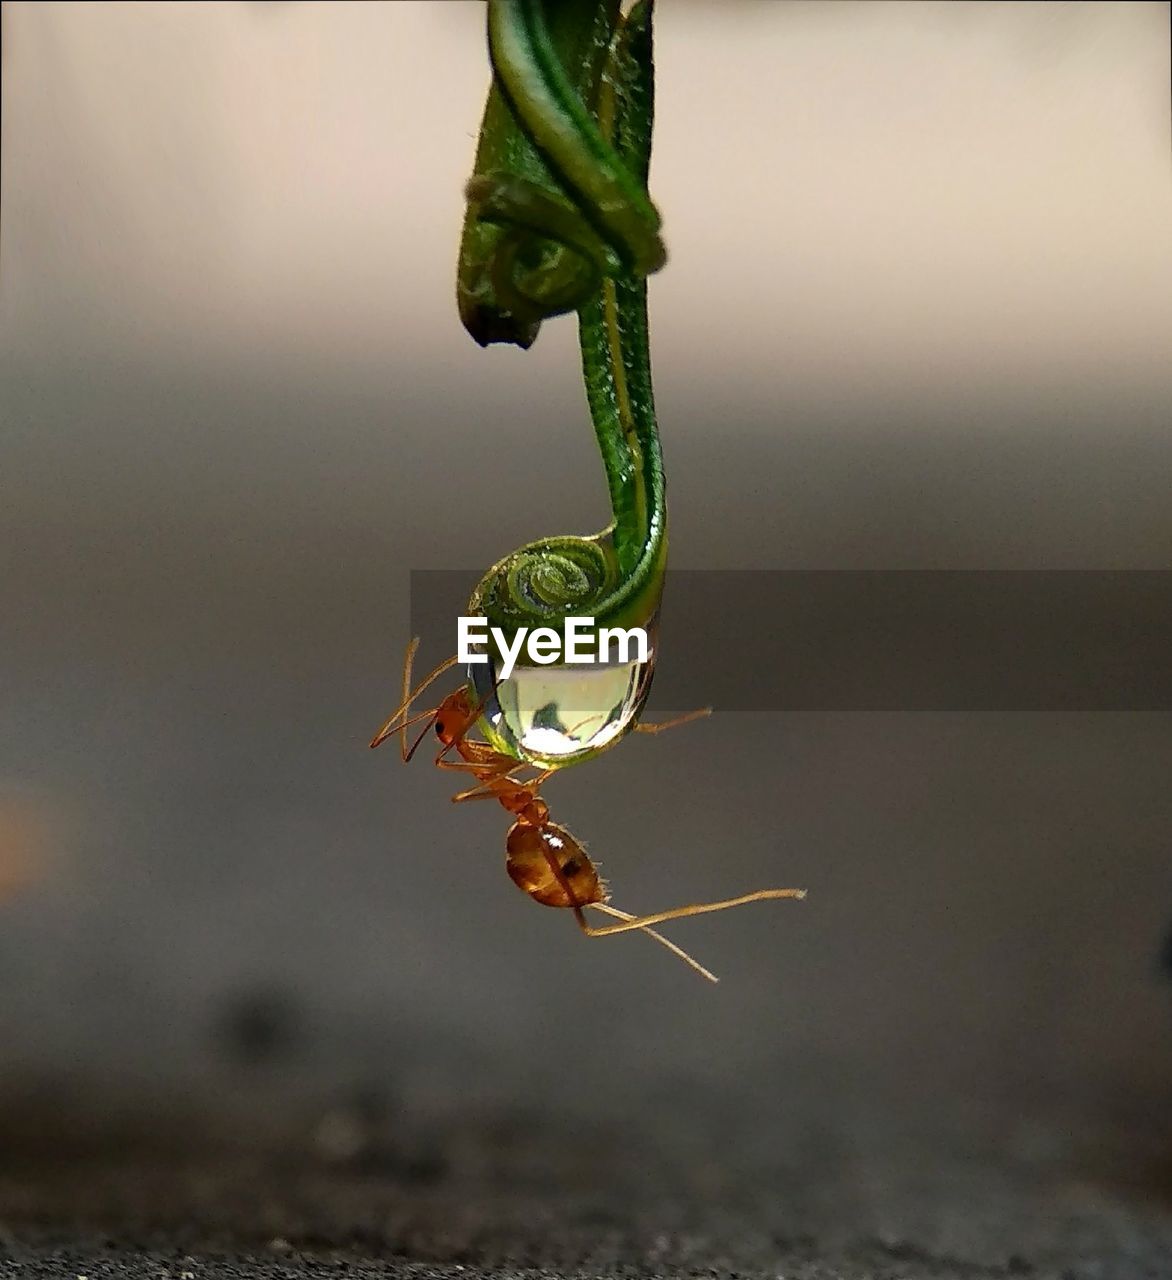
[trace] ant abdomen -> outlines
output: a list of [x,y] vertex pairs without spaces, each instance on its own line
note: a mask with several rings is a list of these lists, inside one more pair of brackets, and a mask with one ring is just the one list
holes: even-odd
[[514,883],[536,901],[546,906],[568,908],[584,906],[604,901],[605,894],[596,869],[573,835],[565,827],[551,823],[536,827],[522,820],[514,823],[507,835],[507,871]]

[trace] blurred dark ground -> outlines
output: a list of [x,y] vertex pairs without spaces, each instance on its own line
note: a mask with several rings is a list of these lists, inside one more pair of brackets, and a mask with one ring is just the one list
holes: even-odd
[[[550,785],[556,815],[589,842],[623,906],[642,910],[776,883],[805,885],[808,901],[691,921],[672,933],[724,979],[713,990],[642,938],[586,943],[565,918],[527,903],[503,875],[504,815],[448,805],[448,779],[364,746],[395,701],[412,569],[474,567],[537,535],[598,528],[605,498],[576,379],[572,324],[552,324],[532,352],[478,351],[458,329],[450,290],[460,197],[485,81],[479,5],[5,5],[0,310],[0,1267],[21,1274],[302,1274],[348,1266],[447,1276],[462,1267],[581,1274],[1131,1277],[1172,1275],[1172,996],[1165,951],[1172,906],[1172,728],[1166,713],[730,712],[658,740],[637,740]],[[657,386],[671,488],[674,564],[682,568],[1168,568],[1171,457],[1172,189],[1168,174],[1167,7],[1160,5],[760,5],[718,22],[713,5],[663,5],[657,185],[674,259],[652,290]]]

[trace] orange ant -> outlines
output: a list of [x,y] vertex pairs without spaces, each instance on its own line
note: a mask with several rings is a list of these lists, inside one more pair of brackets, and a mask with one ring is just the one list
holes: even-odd
[[[434,759],[437,768],[469,774],[477,784],[452,796],[453,803],[494,798],[515,818],[506,838],[506,868],[513,882],[534,900],[547,906],[571,909],[582,932],[589,937],[605,937],[639,929],[648,934],[713,983],[718,978],[650,926],[764,900],[805,898],[804,889],[766,889],[722,901],[689,905],[636,917],[610,905],[606,885],[581,844],[568,829],[550,820],[548,805],[537,792],[555,771],[498,751],[490,744],[467,737],[484,710],[484,702],[474,705],[467,685],[448,695],[433,709],[408,716],[411,705],[433,682],[458,663],[455,656],[438,665],[413,691],[411,687],[413,661],[420,642],[418,636],[409,643],[404,660],[401,704],[369,743],[373,749],[397,731],[404,763],[410,761],[432,727],[442,747]],[[712,713],[709,707],[662,723],[635,725],[635,731],[654,734]],[[585,906],[617,919],[617,923],[592,927],[585,918]],[[407,728],[426,720],[412,746],[407,745]],[[523,781],[512,775],[525,767],[539,770],[533,778]],[[458,761],[447,758],[453,750],[462,758]]]

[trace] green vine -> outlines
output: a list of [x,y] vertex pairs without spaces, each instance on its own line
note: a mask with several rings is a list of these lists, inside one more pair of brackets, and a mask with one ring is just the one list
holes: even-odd
[[473,593],[468,609],[511,635],[521,626],[557,626],[566,615],[593,616],[597,626],[645,626],[658,611],[668,546],[665,485],[651,383],[645,277],[665,263],[659,216],[646,191],[653,119],[652,0],[640,0],[624,18],[617,0],[488,0],[488,34],[494,77],[483,120],[460,253],[457,293],[462,321],[475,340],[531,346],[544,319],[570,311],[578,312],[583,377],[612,504],[612,524],[594,537],[563,535],[535,541],[511,553],[488,571]]

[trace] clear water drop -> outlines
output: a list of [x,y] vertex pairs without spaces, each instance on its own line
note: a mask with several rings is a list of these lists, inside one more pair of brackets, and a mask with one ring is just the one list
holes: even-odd
[[656,658],[656,632],[648,626],[648,661],[523,666],[517,663],[508,679],[497,682],[500,667],[491,654],[489,662],[468,665],[468,682],[478,703],[484,704],[480,727],[488,741],[498,750],[543,767],[560,767],[590,759],[614,744],[634,728],[650,690]]

